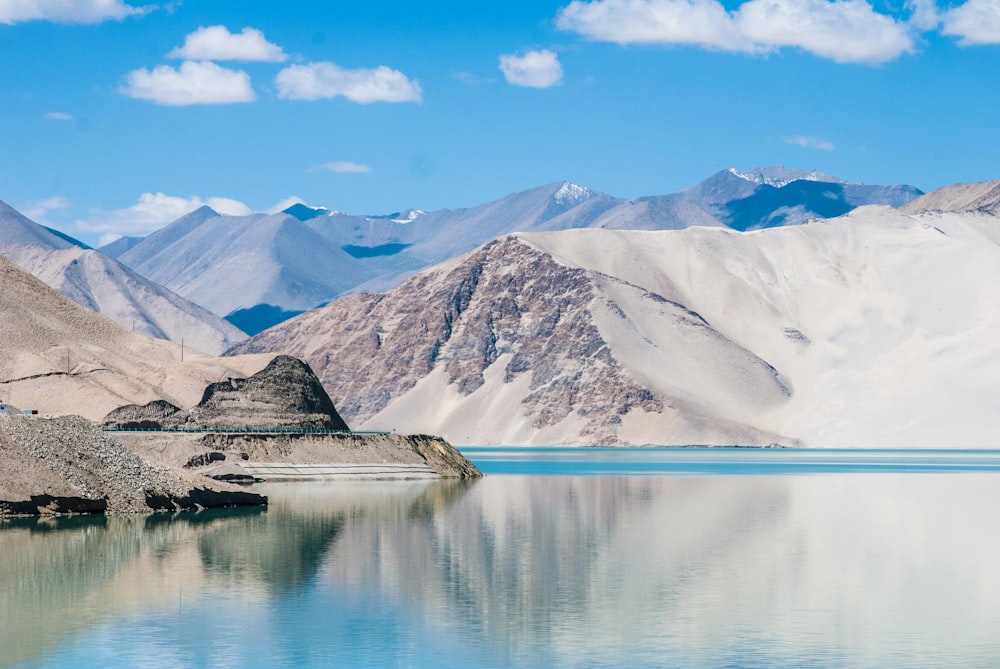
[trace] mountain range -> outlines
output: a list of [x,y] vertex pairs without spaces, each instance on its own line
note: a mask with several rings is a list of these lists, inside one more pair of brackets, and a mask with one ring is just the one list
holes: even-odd
[[207,353],[217,354],[247,337],[238,328],[202,307],[187,300],[102,253],[92,249],[74,239],[35,223],[4,203],[0,201],[0,254],[33,274],[77,303],[105,315],[125,327],[152,337],[177,341]]
[[836,216],[863,204],[901,205],[922,194],[910,186],[869,186],[850,184],[818,173],[778,168],[757,168],[748,173],[727,169],[681,193],[622,200],[566,181],[538,187],[471,208],[426,212],[414,209],[381,216],[361,216],[298,204],[278,213],[227,217],[204,206],[140,241],[117,242],[105,249],[134,270],[224,317],[250,334],[343,295],[374,290],[387,290],[418,271],[471,250],[495,237],[516,232],[551,231],[582,228],[668,230],[693,226],[726,227],[743,230],[801,223],[810,218]]
[[354,295],[301,315],[235,346],[232,353],[282,351],[305,358],[317,371],[348,423],[371,429],[407,428],[438,433],[459,444],[767,444],[857,447],[913,447],[988,446],[994,443],[1000,356],[1000,306],[991,289],[1000,279],[1000,182],[949,187],[911,202],[902,209],[866,205],[837,218],[744,233],[722,226],[650,231],[583,229],[503,235],[469,253],[413,276],[386,293]]

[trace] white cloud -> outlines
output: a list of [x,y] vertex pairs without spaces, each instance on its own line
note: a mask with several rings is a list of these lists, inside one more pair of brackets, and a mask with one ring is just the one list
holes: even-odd
[[350,161],[337,161],[325,163],[313,167],[308,170],[312,172],[321,171],[330,171],[338,173],[372,173],[371,166]]
[[62,112],[48,112],[43,115],[43,119],[48,120],[65,122],[69,122],[75,120],[74,116],[70,114]]
[[894,59],[913,50],[913,33],[908,25],[878,12],[865,0],[750,0],[729,13],[718,0],[575,0],[557,14],[557,25],[560,29],[575,32],[589,39],[624,44],[682,44],[733,52],[767,52],[786,47],[794,47],[837,62],[881,63]]
[[21,212],[30,219],[36,222],[43,223],[49,211],[69,208],[71,204],[67,198],[61,196],[57,196],[51,198],[30,202],[21,208]]
[[224,26],[199,27],[195,32],[188,34],[182,47],[176,48],[168,54],[169,58],[192,60],[227,61],[247,61],[280,62],[287,60],[287,56],[280,46],[267,41],[260,30],[247,27],[238,34],[233,34]]
[[695,45],[728,51],[753,51],[757,49],[733,24],[732,17],[717,0],[598,0],[591,2],[575,0],[557,14],[557,27],[563,30],[575,32],[591,40],[612,42],[620,44],[678,44]]
[[865,0],[751,0],[740,7],[733,17],[741,32],[754,42],[767,48],[795,47],[838,63],[853,62],[879,63],[889,61],[913,50],[913,38],[908,26],[886,15],[877,13]]
[[205,104],[219,104],[252,102],[255,98],[249,75],[242,71],[228,69],[210,62],[186,61],[177,69],[166,65],[157,67],[150,71],[142,67],[127,74],[121,92],[129,97],[151,101],[163,105],[179,106]]
[[529,51],[522,56],[508,55],[500,55],[499,60],[499,66],[509,84],[538,88],[548,88],[562,82],[563,70],[556,53],[548,50]]
[[941,15],[942,26],[942,34],[959,38],[959,45],[966,46],[1000,44],[1000,0],[969,0],[963,4],[950,9]]
[[832,142],[819,138],[799,135],[784,138],[785,143],[804,148],[831,151],[835,150],[835,146]]
[[937,5],[936,0],[906,0],[905,4],[905,8],[911,12],[909,20],[909,24],[916,29],[920,31],[931,31],[937,29],[941,21]]
[[132,15],[140,15],[150,11],[151,7],[135,7],[118,0],[0,0],[0,25],[39,20],[63,23],[93,24],[109,20],[120,20]]
[[365,104],[376,102],[422,102],[422,92],[418,82],[408,79],[403,73],[382,65],[372,69],[346,69],[329,62],[318,62],[304,65],[293,65],[281,70],[276,78],[280,98],[288,99],[311,100],[327,99],[341,96],[358,103]]
[[75,228],[80,231],[133,236],[138,235],[146,235],[203,206],[208,206],[220,213],[234,215],[247,215],[253,212],[246,204],[233,199],[217,197],[202,198],[197,196],[186,198],[148,192],[142,194],[136,203],[126,208],[109,211],[96,210],[87,219],[76,221]]

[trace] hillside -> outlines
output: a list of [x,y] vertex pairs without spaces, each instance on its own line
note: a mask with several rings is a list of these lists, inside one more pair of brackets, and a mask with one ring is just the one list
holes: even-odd
[[217,354],[246,338],[246,334],[220,317],[140,275],[113,259],[62,235],[58,235],[25,217],[0,201],[0,254],[20,266],[82,306],[104,315],[125,327],[154,338],[171,340],[210,354]]
[[45,414],[78,414],[92,420],[99,420],[111,410],[124,404],[164,399],[183,407],[195,406],[207,384],[234,376],[245,377],[262,369],[274,356],[222,359],[209,356],[173,343],[149,338],[122,327],[103,316],[81,307],[4,258],[0,258],[0,350],[0,402],[12,404],[23,409],[36,409]]
[[300,316],[235,347],[232,352],[280,351],[303,357],[316,369],[349,423],[368,428],[389,428],[402,422],[464,444],[769,443],[854,447],[992,446],[1000,364],[1000,306],[988,289],[1000,279],[999,219],[979,213],[931,213],[908,215],[887,207],[863,207],[841,218],[748,233],[705,227],[659,232],[580,230],[507,236],[463,257],[424,272],[383,295],[357,295]]
[[959,184],[948,186],[938,189],[911,202],[902,209],[909,213],[918,213],[924,211],[982,212],[996,214],[1000,214],[1000,181],[988,181],[966,184]]

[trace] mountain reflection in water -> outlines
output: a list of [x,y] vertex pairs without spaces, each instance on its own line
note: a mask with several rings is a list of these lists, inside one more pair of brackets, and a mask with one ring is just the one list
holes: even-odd
[[273,504],[265,510],[111,518],[7,521],[0,532],[0,666],[296,666],[897,666],[984,665],[1000,657],[1000,582],[993,565],[999,542],[995,518],[1000,496],[997,474],[852,474],[815,476],[581,477],[494,476],[478,482],[368,482],[266,486]]

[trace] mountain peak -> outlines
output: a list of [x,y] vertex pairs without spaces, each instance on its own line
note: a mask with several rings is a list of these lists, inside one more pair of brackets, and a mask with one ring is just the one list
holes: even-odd
[[797,180],[844,184],[848,182],[841,179],[827,175],[816,170],[803,170],[787,168],[782,165],[775,166],[757,166],[746,172],[740,172],[734,167],[729,167],[727,171],[737,177],[750,182],[762,185],[767,185],[779,188]]
[[556,202],[560,204],[577,204],[595,197],[597,193],[586,187],[568,182],[563,182],[560,187],[553,196]]
[[287,214],[303,222],[331,213],[328,209],[321,207],[312,207],[304,203],[298,202],[282,210],[281,213]]

